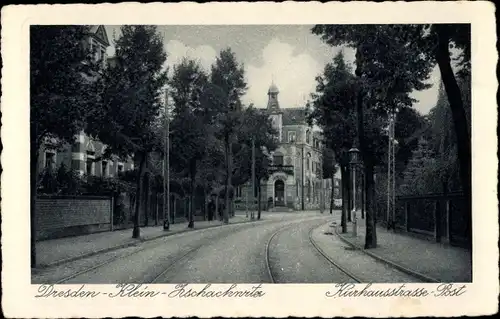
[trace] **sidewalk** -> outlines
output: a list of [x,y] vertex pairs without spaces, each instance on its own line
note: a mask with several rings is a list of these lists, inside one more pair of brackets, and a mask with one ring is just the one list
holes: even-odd
[[[395,233],[382,227],[377,227],[377,248],[365,250],[363,251],[375,258],[396,266],[402,267],[402,271],[409,271],[421,276],[428,281],[445,282],[472,282],[472,256],[471,252],[465,249],[428,241],[424,239],[419,239],[403,233]],[[348,223],[346,235],[341,233],[340,225],[337,226],[338,233],[343,240],[360,248],[364,247],[366,227],[365,229],[365,219],[358,219],[358,236],[354,238],[352,232],[352,224]]]
[[[163,225],[155,226],[141,227],[141,239],[132,239],[132,229],[116,230],[118,231],[95,233],[93,234],[42,241],[36,243],[37,261],[39,267],[44,267],[53,266],[107,251],[118,249],[134,245],[143,241],[147,241],[162,237],[193,230],[187,228],[187,222],[170,224],[170,231],[163,231]],[[222,225],[222,221],[196,221],[194,230],[214,227]],[[249,222],[250,220],[244,216],[237,215],[229,219],[229,224]]]

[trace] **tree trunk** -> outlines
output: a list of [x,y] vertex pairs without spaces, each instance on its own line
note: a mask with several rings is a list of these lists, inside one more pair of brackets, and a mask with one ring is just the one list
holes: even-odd
[[188,215],[189,217],[188,228],[194,228],[194,213],[195,205],[194,201],[195,197],[195,175],[191,173],[190,183],[190,191],[191,189],[190,195],[189,202],[190,200],[189,211]]
[[143,193],[144,197],[143,203],[145,220],[145,227],[149,225],[149,215],[150,211],[149,207],[150,203],[149,196],[149,174],[145,174],[143,179],[144,179],[143,185],[144,191]]
[[363,219],[365,218],[366,202],[366,178],[365,174],[362,174],[361,179],[362,186],[361,189],[362,190],[361,197],[361,218]]
[[30,163],[30,218],[31,248],[31,267],[36,267],[37,263],[36,260],[36,201],[37,193],[38,171],[38,158],[39,148],[37,144],[31,148]]
[[457,140],[457,149],[459,164],[461,182],[466,197],[467,221],[467,230],[469,242],[472,240],[471,191],[471,143],[467,120],[460,89],[458,85],[451,66],[449,47],[450,38],[449,29],[445,26],[435,25],[438,38],[438,47],[436,53],[436,58],[440,71],[443,83],[448,99],[453,119],[455,132]]
[[136,192],[136,202],[135,209],[134,224],[132,238],[140,238],[140,212],[142,197],[142,182],[144,174],[147,157],[147,153],[139,153],[139,160],[140,164],[139,166],[138,175],[136,185],[137,185]]
[[[359,145],[363,163],[367,177],[366,185],[367,191],[367,200],[366,223],[365,245],[365,249],[373,248],[377,247],[375,220],[373,205],[373,174],[374,170],[372,158],[373,158],[368,147],[364,134],[364,106],[363,99],[364,95],[363,88],[360,84],[356,98],[357,122],[357,133],[359,140]],[[363,43],[358,46],[356,54],[356,66],[357,64],[356,75],[361,78],[363,72],[363,66],[362,62],[366,57],[362,57],[363,51]]]
[[349,194],[348,196],[349,192],[348,186],[349,187],[347,170],[344,164],[340,166],[341,170],[341,176],[342,198],[342,206],[341,221],[342,233],[346,233],[347,231],[347,217],[349,210],[349,201],[350,203]]
[[261,186],[259,181],[259,184],[257,188],[258,192],[257,191],[258,195],[258,214],[257,219],[260,220],[261,216]]
[[332,173],[331,182],[331,188],[330,209],[330,214],[333,214],[334,198],[334,188],[335,190],[334,181],[334,173]]
[[229,192],[231,188],[232,170],[232,149],[231,140],[228,136],[225,141],[226,143],[226,184],[225,201],[225,205],[223,215],[223,220],[224,224],[228,224],[229,222],[230,199]]
[[376,224],[375,208],[374,185],[374,167],[372,163],[367,163],[366,168],[366,215],[365,213],[366,221],[366,228],[365,245],[365,249],[375,248],[377,247]]

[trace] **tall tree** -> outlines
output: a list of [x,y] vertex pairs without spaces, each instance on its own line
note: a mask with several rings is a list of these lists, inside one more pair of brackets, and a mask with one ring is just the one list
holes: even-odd
[[[447,96],[452,116],[457,143],[456,143],[459,166],[459,171],[463,189],[466,197],[467,212],[467,220],[469,244],[471,246],[472,234],[472,199],[471,148],[470,123],[467,118],[468,114],[467,109],[467,105],[464,105],[464,97],[466,103],[470,103],[470,85],[467,87],[461,87],[457,78],[467,79],[470,75],[471,71],[471,66],[470,62],[471,54],[471,28],[470,24],[435,24],[423,31],[419,40],[423,38],[430,58],[434,58],[438,65],[441,75],[442,82]],[[451,58],[452,54],[451,49],[458,53],[455,65],[458,72],[454,72]],[[469,94],[462,94],[467,90]]]
[[441,76],[448,100],[453,120],[457,144],[458,157],[460,165],[460,173],[462,181],[462,185],[467,197],[469,209],[471,204],[471,143],[469,127],[466,110],[464,106],[463,97],[460,87],[451,65],[451,58],[450,45],[454,44],[457,48],[461,50],[458,63],[459,71],[457,76],[466,77],[470,75],[471,33],[470,24],[436,24],[431,27],[431,31],[437,36],[437,45],[432,46],[434,55],[440,70]]
[[276,149],[278,145],[277,140],[278,133],[272,125],[271,120],[266,112],[255,108],[251,105],[244,111],[242,119],[243,124],[240,129],[237,135],[237,139],[240,144],[244,146],[238,156],[245,172],[247,177],[245,181],[250,181],[250,185],[254,186],[251,179],[252,151],[252,144],[255,148],[255,188],[252,193],[257,196],[258,204],[258,213],[257,218],[260,219],[261,215],[261,201],[260,196],[261,186],[260,184],[261,180],[268,178],[268,168],[270,163],[268,154]]
[[41,147],[48,141],[56,144],[65,143],[73,144],[75,136],[84,128],[88,114],[92,114],[92,108],[98,105],[95,84],[92,80],[100,66],[92,60],[92,53],[89,47],[81,45],[86,41],[89,34],[90,28],[86,26],[31,26],[30,33],[30,135],[31,211],[30,215],[31,225],[31,267],[36,266],[36,237],[35,212],[38,170],[38,160]]
[[316,77],[316,92],[312,94],[311,109],[308,118],[310,125],[313,121],[322,128],[326,147],[332,150],[335,156],[335,161],[339,164],[341,172],[342,190],[342,208],[341,223],[343,232],[347,231],[347,221],[350,220],[350,203],[349,164],[348,151],[352,146],[355,135],[354,110],[356,89],[356,82],[350,66],[346,64],[342,50],[334,58],[332,62],[326,65],[322,75]]
[[140,165],[137,174],[137,198],[135,208],[134,225],[132,238],[140,238],[139,221],[143,198],[142,193],[142,183],[145,172],[149,154],[154,150],[162,151],[161,143],[162,139],[158,129],[160,125],[159,116],[162,105],[163,89],[167,80],[167,75],[163,66],[166,60],[166,54],[163,49],[162,39],[155,26],[128,26],[121,26],[121,35],[116,44],[116,57],[117,63],[112,67],[108,68],[104,74],[102,93],[102,107],[100,111],[100,121],[89,122],[88,131],[93,134],[101,141],[107,145],[106,154],[115,154],[123,158],[132,157]]
[[241,123],[242,106],[241,97],[245,94],[247,87],[244,76],[244,70],[243,65],[238,64],[234,52],[229,48],[221,51],[215,62],[212,66],[210,79],[211,87],[211,93],[210,97],[211,103],[211,109],[216,111],[218,130],[217,135],[223,140],[226,166],[224,224],[229,223],[230,195],[233,167],[233,155],[232,148],[234,141],[235,135]]
[[171,89],[170,93],[173,99],[174,105],[173,113],[174,117],[171,126],[173,131],[172,138],[172,148],[176,150],[173,154],[174,163],[178,166],[178,170],[185,168],[184,173],[189,179],[190,206],[188,227],[193,229],[194,223],[195,195],[197,176],[199,170],[200,162],[204,159],[208,152],[208,140],[213,134],[207,114],[206,110],[201,103],[201,96],[206,88],[208,79],[206,75],[199,64],[192,60],[184,59],[179,65],[175,66],[173,76],[170,82]]
[[311,29],[313,33],[319,35],[327,43],[334,46],[345,45],[356,49],[356,73],[358,84],[358,91],[356,95],[357,135],[365,171],[366,213],[366,227],[365,248],[373,248],[377,246],[373,197],[374,183],[373,175],[376,162],[373,152],[369,148],[369,144],[364,129],[365,117],[365,109],[372,109],[376,111],[389,112],[401,107],[411,107],[414,101],[409,94],[416,90],[422,90],[430,87],[426,82],[432,68],[432,62],[423,54],[415,54],[415,52],[422,52],[423,48],[419,42],[412,40],[412,35],[421,34],[423,26],[411,25],[318,25]]

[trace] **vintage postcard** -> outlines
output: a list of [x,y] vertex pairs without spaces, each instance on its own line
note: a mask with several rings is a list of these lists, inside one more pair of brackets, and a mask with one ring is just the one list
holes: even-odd
[[393,317],[487,315],[498,311],[497,108],[497,94],[494,4],[486,2],[422,2],[404,3],[192,3],[160,4],[44,5],[9,6],[2,8],[2,157],[1,200],[2,222],[2,308],[8,318],[96,317],[289,317]]

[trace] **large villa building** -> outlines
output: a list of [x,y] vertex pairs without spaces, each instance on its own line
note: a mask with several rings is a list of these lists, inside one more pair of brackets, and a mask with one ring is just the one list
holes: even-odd
[[[307,209],[317,209],[329,207],[333,186],[334,198],[340,198],[340,173],[336,174],[332,184],[332,178],[323,179],[321,175],[323,162],[321,150],[322,144],[322,137],[320,132],[307,125],[305,108],[281,108],[279,101],[279,90],[273,82],[268,91],[268,101],[266,111],[269,115],[275,128],[278,132],[279,143],[278,147],[272,154],[272,165],[270,169],[270,177],[266,180],[261,180],[261,198],[268,210],[282,210],[286,211]],[[236,193],[238,209],[245,209],[247,201],[252,202],[251,185],[248,183],[237,188]],[[255,203],[248,206],[254,208]]]
[[[132,159],[124,160],[116,157],[111,159],[99,160],[100,155],[105,151],[105,144],[91,138],[82,131],[76,138],[74,144],[59,148],[54,147],[54,141],[47,140],[45,144],[41,147],[38,164],[38,171],[41,172],[48,168],[56,169],[63,164],[69,169],[73,169],[81,175],[87,175],[109,177],[116,177],[119,173],[135,168]],[[91,27],[85,43],[94,53],[94,61],[100,61],[105,66],[112,61],[108,60],[106,50],[110,45],[107,33],[105,27],[101,25],[96,25]]]

